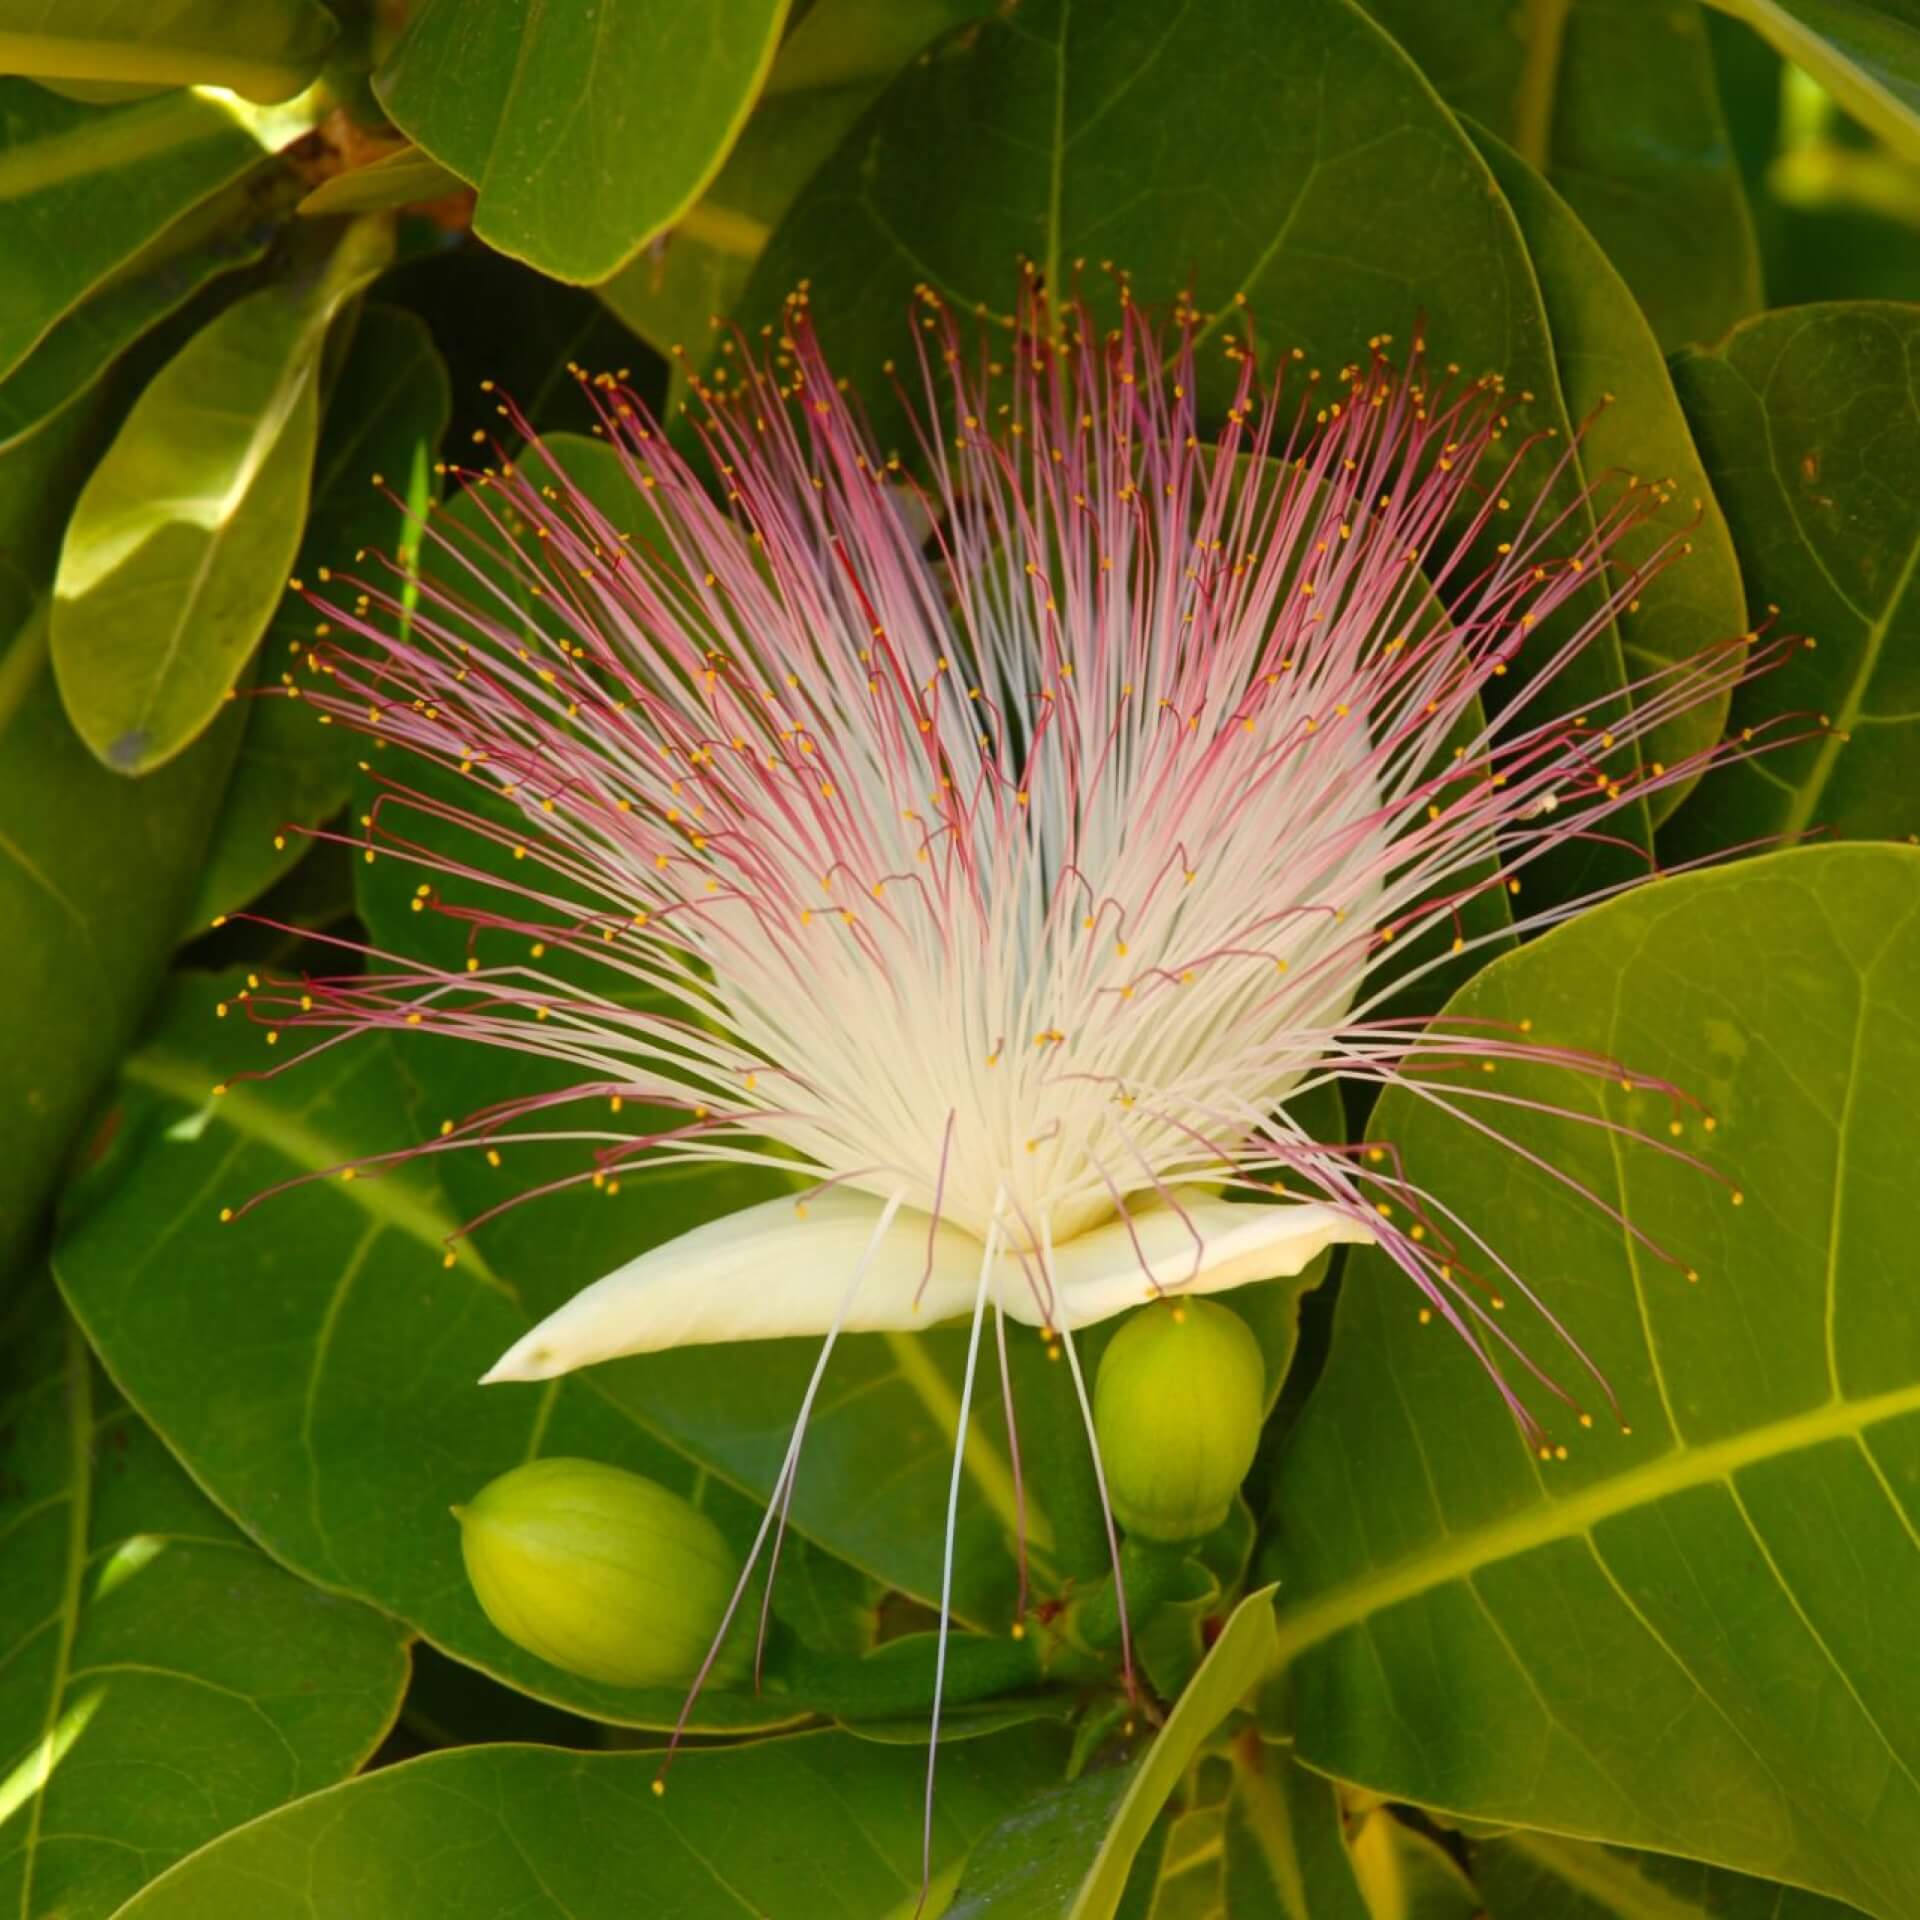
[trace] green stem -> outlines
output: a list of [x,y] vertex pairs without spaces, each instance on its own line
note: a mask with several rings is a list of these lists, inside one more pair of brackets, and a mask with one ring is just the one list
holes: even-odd
[[[837,1656],[795,1648],[782,1664],[782,1672],[797,1700],[824,1711],[856,1719],[879,1719],[932,1710],[937,1635],[927,1633],[902,1637],[865,1656]],[[1037,1687],[1048,1677],[1048,1661],[1037,1636],[1003,1639],[963,1633],[950,1636],[943,1692],[946,1705],[964,1704]]]
[[[1204,1579],[1204,1571],[1193,1567],[1185,1545],[1165,1545],[1128,1536],[1121,1545],[1120,1577],[1125,1588],[1129,1624],[1136,1634],[1167,1601],[1192,1597],[1196,1572]],[[1116,1650],[1121,1642],[1119,1608],[1114,1582],[1108,1580],[1088,1593],[1070,1615],[1069,1636],[1088,1648]]]

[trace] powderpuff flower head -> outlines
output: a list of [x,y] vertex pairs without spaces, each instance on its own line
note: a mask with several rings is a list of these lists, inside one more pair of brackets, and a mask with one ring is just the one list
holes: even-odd
[[[902,458],[882,452],[795,298],[772,345],[703,406],[693,461],[617,380],[587,382],[633,494],[624,516],[516,456],[466,478],[492,527],[484,551],[447,531],[433,583],[359,582],[313,700],[330,717],[449,770],[476,799],[470,812],[384,754],[368,845],[420,863],[423,904],[470,920],[472,960],[458,972],[372,952],[359,970],[262,989],[255,1014],[323,1037],[404,1028],[564,1063],[570,1085],[479,1112],[422,1150],[491,1149],[516,1136],[581,1141],[583,1181],[688,1161],[780,1169],[804,1187],[642,1252],[531,1329],[485,1377],[520,1382],[679,1343],[928,1325],[986,1309],[1065,1338],[1162,1292],[1214,1292],[1297,1272],[1334,1242],[1376,1243],[1477,1356],[1537,1444],[1518,1374],[1571,1399],[1493,1313],[1499,1288],[1551,1310],[1500,1264],[1490,1222],[1455,1218],[1386,1152],[1313,1138],[1295,1107],[1329,1079],[1402,1087],[1495,1131],[1502,1097],[1477,1069],[1521,1057],[1616,1078],[1621,1064],[1405,1009],[1420,977],[1489,935],[1467,908],[1572,844],[1607,839],[1609,817],[1750,741],[1660,763],[1642,751],[1653,730],[1723,696],[1777,647],[1745,634],[1608,694],[1574,696],[1584,657],[1686,537],[1659,482],[1578,479],[1575,445],[1513,423],[1503,385],[1376,348],[1335,380],[1259,373],[1251,343],[1183,310],[1157,324],[1126,301],[1112,329],[1033,297],[1015,332],[975,343],[927,296],[899,392],[916,427]],[[1223,352],[1229,389],[1219,432],[1203,436],[1196,392]],[[573,958],[563,970],[488,950],[502,928]],[[511,911],[456,905],[459,880],[484,879]]]

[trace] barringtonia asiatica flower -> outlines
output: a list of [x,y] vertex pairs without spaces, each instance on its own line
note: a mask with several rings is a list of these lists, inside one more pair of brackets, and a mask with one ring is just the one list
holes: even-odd
[[[426,904],[476,929],[467,970],[441,972],[397,956],[255,996],[280,1028],[422,1031],[565,1063],[568,1088],[478,1113],[426,1149],[495,1148],[518,1131],[584,1143],[581,1180],[686,1161],[783,1168],[810,1185],[653,1247],[584,1290],[501,1356],[487,1380],[540,1380],[610,1357],[698,1341],[927,1326],[983,1309],[1069,1335],[1163,1291],[1213,1292],[1295,1273],[1334,1242],[1375,1242],[1484,1362],[1529,1435],[1540,1436],[1504,1362],[1562,1391],[1506,1337],[1483,1274],[1541,1307],[1485,1237],[1411,1182],[1394,1155],[1312,1137],[1295,1106],[1329,1079],[1400,1085],[1490,1128],[1501,1111],[1461,1067],[1528,1057],[1613,1077],[1619,1064],[1405,1011],[1410,981],[1482,939],[1462,910],[1481,893],[1509,891],[1523,931],[1570,910],[1525,908],[1528,870],[1744,742],[1658,763],[1642,751],[1653,730],[1722,696],[1784,643],[1742,635],[1605,693],[1580,669],[1645,582],[1685,542],[1665,484],[1618,476],[1586,489],[1568,441],[1511,427],[1503,386],[1376,350],[1336,379],[1262,377],[1245,335],[1182,312],[1163,330],[1128,305],[1112,331],[1031,304],[1023,328],[977,350],[928,298],[904,395],[918,426],[909,458],[883,455],[794,302],[774,345],[701,409],[706,461],[690,462],[619,381],[590,384],[634,494],[626,517],[513,457],[468,478],[494,525],[485,563],[457,531],[419,594],[371,581],[328,617],[358,639],[321,659],[324,712],[449,769],[490,804],[467,816],[382,757],[371,843],[422,865]],[[1231,391],[1217,434],[1201,434],[1202,362],[1226,355]],[[455,906],[435,873],[517,892],[518,912]],[[576,956],[561,972],[490,942],[499,928]]]

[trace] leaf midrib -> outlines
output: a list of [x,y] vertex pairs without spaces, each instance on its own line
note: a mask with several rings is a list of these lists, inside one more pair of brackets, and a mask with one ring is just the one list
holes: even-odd
[[[216,1115],[244,1137],[264,1144],[297,1166],[318,1174],[343,1170],[361,1158],[329,1136],[254,1096],[244,1085],[230,1084],[216,1103]],[[459,1224],[394,1175],[355,1182],[348,1192],[351,1200],[374,1220],[399,1231],[437,1253],[446,1252]],[[121,1069],[124,1079],[199,1109],[213,1096],[203,1066],[151,1046],[128,1057]],[[470,1243],[463,1243],[456,1249],[459,1264],[487,1283],[515,1298],[512,1288],[492,1274]]]
[[1740,1470],[1836,1440],[1857,1439],[1871,1426],[1920,1410],[1920,1382],[1861,1399],[1836,1399],[1707,1445],[1674,1450],[1580,1492],[1461,1533],[1335,1587],[1293,1609],[1281,1609],[1278,1625],[1280,1663],[1389,1608],[1470,1576],[1488,1566],[1563,1540],[1589,1535],[1600,1523],[1695,1488],[1729,1480]]
[[1783,835],[1790,840],[1804,833],[1829,784],[1836,758],[1859,720],[1895,618],[1920,569],[1920,535],[1916,535],[1880,614],[1867,625],[1859,658],[1845,697],[1819,747],[1812,771],[1798,787],[1783,824]]

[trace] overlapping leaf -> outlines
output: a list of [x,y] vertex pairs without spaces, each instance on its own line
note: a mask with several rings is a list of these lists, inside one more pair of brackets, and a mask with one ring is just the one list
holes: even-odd
[[[356,565],[377,571],[384,558],[402,565],[414,531],[395,497],[424,506],[436,488],[432,470],[451,407],[445,370],[422,321],[397,309],[374,306],[360,317],[347,360],[329,394],[312,480],[312,504],[296,565],[310,586],[321,587],[320,569]],[[303,598],[293,595],[267,631],[259,676],[233,778],[189,922],[198,927],[249,902],[301,856],[308,844],[296,830],[326,820],[345,803],[357,745],[343,729],[323,728],[297,695],[302,661],[315,640],[316,617]]]
[[[1624,664],[1631,677],[1652,673],[1674,658],[1740,640],[1746,623],[1746,606],[1733,542],[1646,321],[1606,256],[1551,186],[1502,143],[1482,135],[1478,144],[1524,235],[1552,333],[1555,361],[1569,413],[1586,423],[1581,448],[1588,472],[1618,471],[1666,486],[1695,518],[1685,558],[1647,582],[1621,625]],[[1696,707],[1653,733],[1646,758],[1671,761],[1710,746],[1722,732],[1728,704],[1725,698]],[[1680,803],[1684,790],[1670,787],[1651,802],[1656,821]]]
[[165,968],[230,769],[238,728],[221,724],[174,764],[137,787],[101,769],[67,722],[50,669],[44,608],[37,610],[65,513],[112,418],[102,396],[67,409],[0,464],[0,927],[0,991],[11,1015],[0,1059],[0,1266],[15,1264],[40,1230],[42,1207],[98,1084],[129,1039]]
[[251,0],[239,7],[222,0],[24,0],[8,8],[0,38],[0,70],[64,82],[143,88],[219,86],[260,102],[281,101],[301,90],[316,76],[323,55],[338,33],[338,24],[319,0]]
[[1681,356],[1675,374],[1716,490],[1736,531],[1751,601],[1786,629],[1814,640],[1785,670],[1743,690],[1734,717],[1751,726],[1783,714],[1801,714],[1815,736],[1802,745],[1716,772],[1671,827],[1671,845],[1680,855],[1765,836],[1907,837],[1920,830],[1920,783],[1914,776],[1920,737],[1920,384],[1920,310],[1878,302],[1791,309],[1758,317],[1711,351]]
[[1790,62],[1804,69],[1858,119],[1909,156],[1920,156],[1920,22],[1903,0],[1877,5],[1874,0],[1711,0],[1714,4],[1753,27]]
[[1369,0],[1368,9],[1400,42],[1451,106],[1489,128],[1549,180],[1605,250],[1643,308],[1663,350],[1691,341],[1710,341],[1761,305],[1760,265],[1753,223],[1722,115],[1705,18],[1693,0],[1652,10],[1629,0],[1571,0],[1527,14],[1522,32],[1502,0]]
[[490,244],[563,279],[588,282],[609,276],[694,203],[720,167],[767,71],[786,15],[786,0],[605,0],[585,12],[500,5],[491,0],[435,0],[422,8],[375,81],[387,113],[427,154],[479,189],[474,228]]
[[997,1920],[1058,1911],[1065,1920],[1109,1920],[1118,1910],[1134,1860],[1164,1807],[1202,1747],[1269,1672],[1275,1647],[1270,1588],[1245,1599],[1224,1625],[1209,1655],[1136,1766],[1123,1775],[1094,1775],[1015,1817],[983,1846],[954,1900],[954,1920]]
[[1640,1854],[1543,1833],[1514,1832],[1472,1848],[1474,1879],[1484,1901],[1487,1920],[1529,1920],[1546,1913],[1558,1920],[1849,1920],[1858,1910],[1812,1893],[1757,1880],[1693,1861],[1653,1854]]
[[731,311],[776,223],[884,85],[906,62],[960,23],[980,18],[989,10],[984,0],[826,0],[807,11],[780,48],[760,99],[717,177],[656,251],[650,251],[598,289],[603,299],[639,334],[662,352],[680,346],[698,354],[710,321]]
[[109,285],[67,314],[0,386],[0,459],[5,457],[94,389],[133,343],[183,306],[217,277],[258,262],[270,237],[265,223],[253,217],[250,195],[238,188],[177,222]]
[[398,1707],[407,1672],[401,1629],[378,1613],[319,1592],[268,1561],[195,1489],[153,1435],[106,1385],[49,1283],[37,1276],[18,1297],[0,1340],[0,1524],[8,1575],[0,1591],[0,1898],[24,1920],[97,1920],[191,1849],[286,1801],[346,1777],[378,1743]]
[[249,294],[195,336],[144,390],[81,494],[62,543],[52,609],[51,642],[62,699],[77,729],[103,764],[136,776],[166,762],[196,736],[219,707],[279,601],[305,516],[318,423],[319,355],[331,317],[391,258],[392,236],[381,221],[357,223],[284,283]]
[[[216,1099],[215,1079],[276,1058],[261,1029],[248,1022],[238,979],[224,983],[228,1018],[215,1015],[217,982],[194,981],[124,1065],[106,1154],[74,1194],[55,1260],[62,1288],[112,1376],[218,1501],[277,1558],[328,1589],[371,1600],[455,1655],[528,1691],[603,1719],[671,1725],[681,1692],[616,1690],[563,1675],[506,1642],[481,1615],[463,1574],[456,1526],[446,1511],[499,1472],[539,1453],[604,1458],[699,1498],[742,1549],[759,1510],[709,1482],[583,1381],[518,1395],[476,1386],[477,1377],[529,1322],[516,1292],[469,1254],[444,1267],[445,1241],[458,1224],[421,1168],[347,1181],[336,1171],[352,1157],[405,1142],[408,1090],[388,1046],[355,1047],[268,1084],[242,1078]],[[698,1725],[766,1725],[794,1717],[771,1673],[767,1697],[708,1692]],[[220,1213],[291,1179],[328,1173],[225,1225]]]
[[0,253],[8,267],[0,282],[0,378],[6,378],[65,315],[139,255],[170,224],[260,164],[263,156],[260,131],[245,116],[191,92],[176,92],[114,108],[92,108],[65,101],[22,79],[0,79]]
[[[1786,853],[1663,884],[1615,903],[1491,966],[1451,1007],[1455,1016],[1532,1024],[1533,1039],[1624,1061],[1617,1080],[1503,1066],[1469,1110],[1542,1157],[1537,1165],[1404,1093],[1382,1101],[1372,1131],[1399,1144],[1406,1167],[1549,1299],[1610,1379],[1629,1433],[1564,1424],[1568,1459],[1534,1460],[1461,1343],[1418,1320],[1404,1283],[1375,1255],[1350,1267],[1328,1366],[1281,1463],[1274,1512],[1298,1747],[1308,1761],[1374,1789],[1459,1813],[1675,1851],[1835,1895],[1892,1920],[1920,1901],[1920,1681],[1895,1624],[1920,1607],[1920,1347],[1905,1278],[1920,975],[1920,851],[1860,846]],[[1708,1164],[1697,1170],[1583,1116],[1672,1138]],[[1506,1282],[1508,1331],[1552,1357]],[[1718,1124],[1648,1086],[1656,1074],[1690,1088]],[[1651,1241],[1634,1238],[1558,1176],[1582,1182]],[[1523,1103],[1535,1098],[1571,1108],[1560,1122]]]

